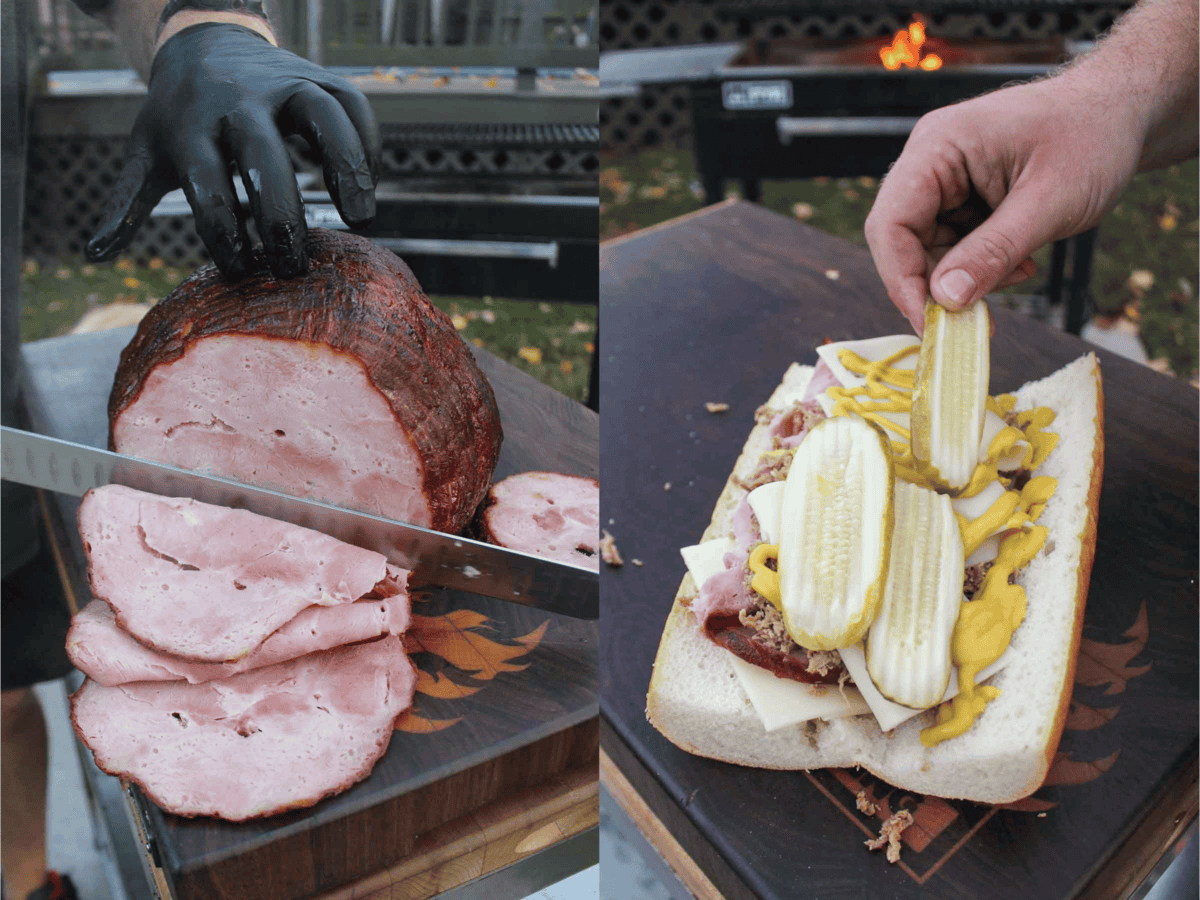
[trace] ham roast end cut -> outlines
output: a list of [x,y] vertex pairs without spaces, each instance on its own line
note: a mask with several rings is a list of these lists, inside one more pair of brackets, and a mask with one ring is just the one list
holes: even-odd
[[109,402],[110,449],[131,455],[200,470],[448,532],[461,532],[484,497],[498,458],[502,434],[493,391],[448,317],[426,298],[408,267],[392,253],[357,235],[314,229],[309,232],[309,273],[301,278],[277,282],[263,264],[258,273],[231,285],[211,266],[199,270],[149,311],[121,356]]
[[485,540],[498,545],[599,571],[599,487],[597,479],[546,472],[526,472],[503,479],[492,487],[480,518],[480,530]]

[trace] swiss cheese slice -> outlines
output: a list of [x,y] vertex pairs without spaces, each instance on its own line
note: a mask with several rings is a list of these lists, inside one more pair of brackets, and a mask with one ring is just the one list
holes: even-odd
[[703,542],[703,543],[682,548],[681,554],[697,588],[703,585],[708,578],[724,570],[724,554],[733,549],[734,543],[732,537],[724,537]]
[[728,654],[740,683],[764,726],[768,732],[817,718],[832,719],[855,715],[866,714],[871,711],[859,691],[849,684],[840,689],[837,685],[809,684],[777,677],[767,670],[746,662],[732,654]]

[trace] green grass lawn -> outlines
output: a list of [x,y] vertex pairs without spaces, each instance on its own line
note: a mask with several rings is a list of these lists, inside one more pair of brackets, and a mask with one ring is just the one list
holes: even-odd
[[[1098,323],[1109,324],[1121,318],[1134,324],[1156,368],[1195,380],[1198,363],[1196,279],[1200,264],[1197,199],[1200,189],[1197,161],[1138,176],[1121,202],[1100,226],[1091,281]],[[662,149],[622,158],[603,155],[600,177],[602,241],[693,211],[703,206],[703,193],[689,151]],[[878,188],[877,179],[819,179],[763,182],[762,205],[865,247],[862,229]],[[1048,269],[1049,248],[1036,255],[1040,270],[1037,278],[1008,290],[1014,293],[1033,293]]]
[[[431,297],[433,302],[450,315],[462,337],[520,368],[547,385],[580,402],[586,401],[590,361],[596,336],[596,306],[538,302],[497,298]],[[95,266],[78,260],[63,260],[48,266],[26,260],[23,273],[23,340],[31,341],[67,333],[88,311],[116,303],[155,303],[190,273],[153,259],[147,267],[138,267],[125,258],[113,263]]]

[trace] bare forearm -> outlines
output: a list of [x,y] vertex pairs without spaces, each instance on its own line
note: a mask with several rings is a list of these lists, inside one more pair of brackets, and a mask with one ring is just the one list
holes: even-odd
[[[278,45],[272,26],[259,17],[242,12],[186,9],[177,13],[160,29],[160,17],[168,0],[110,0],[107,6],[95,14],[114,33],[133,67],[144,81],[148,81],[151,64],[158,46],[168,38],[189,25],[217,21],[241,25],[259,32]],[[270,23],[278,23],[278,3],[274,0],[268,0],[265,5]]]
[[1116,24],[1109,35],[1090,53],[1062,75],[1090,93],[1109,108],[1124,106],[1145,136],[1138,168],[1141,172],[1195,157],[1199,138],[1197,113],[1200,51],[1198,44],[1198,9],[1196,0],[1143,0]]

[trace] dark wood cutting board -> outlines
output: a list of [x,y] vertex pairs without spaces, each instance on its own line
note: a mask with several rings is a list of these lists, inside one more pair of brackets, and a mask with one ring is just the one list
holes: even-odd
[[[598,739],[598,625],[460,592],[433,589],[414,604],[414,614],[434,620],[452,613],[462,632],[505,649],[485,655],[491,667],[458,667],[428,652],[413,656],[418,666],[476,692],[464,697],[441,699],[418,693],[413,715],[442,728],[425,733],[398,730],[370,777],[344,793],[306,810],[237,825],[210,818],[185,819],[168,814],[134,791],[155,861],[164,871],[176,899],[285,900],[319,894],[385,868],[412,852],[419,836],[493,800],[596,762]],[[525,470],[543,469],[595,477],[598,473],[598,416],[482,350],[474,351],[496,392],[505,435],[496,479]],[[106,446],[106,398],[120,351],[134,333],[129,328],[41,341],[22,348],[30,376],[32,414],[38,431],[91,446]],[[79,600],[88,602],[77,533],[64,535],[73,542],[72,575]],[[63,521],[73,522],[77,499],[54,495]]]
[[[628,564],[603,573],[601,745],[653,812],[727,898],[1035,898],[1124,897],[1196,813],[1197,705],[1197,396],[1195,388],[1103,351],[1106,455],[1097,546],[1072,711],[1050,782],[1019,810],[937,800],[899,792],[857,771],[775,772],[730,765],[689,755],[667,741],[645,721],[645,697],[661,630],[685,570],[678,548],[697,542],[754,421],[754,408],[767,399],[792,361],[813,365],[821,342],[911,331],[887,297],[866,250],[747,203],[733,201],[601,246],[603,490],[601,514]],[[1034,321],[996,310],[991,389],[995,394],[1047,375],[1094,347]],[[854,794],[861,785],[928,823],[925,833],[907,830],[901,863],[891,865],[862,846],[881,821],[855,811]],[[728,413],[706,413],[706,401],[729,403]]]

